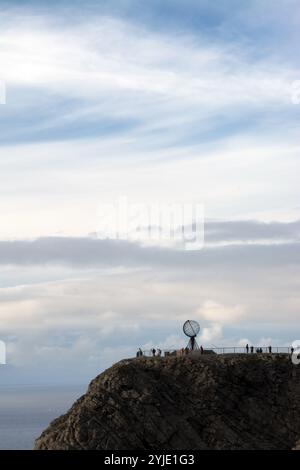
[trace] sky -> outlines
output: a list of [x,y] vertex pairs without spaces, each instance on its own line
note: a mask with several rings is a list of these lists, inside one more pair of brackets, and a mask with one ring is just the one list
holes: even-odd
[[[205,347],[246,345],[287,346],[299,338],[300,235],[299,134],[300,102],[300,6],[297,0],[206,1],[202,0],[167,0],[53,1],[47,5],[39,0],[0,2],[0,90],[6,89],[5,104],[0,104],[0,337],[7,345],[7,365],[1,366],[0,383],[85,383],[119,359],[134,356],[138,347],[167,349],[186,346],[181,324],[188,318],[199,321],[201,328],[198,342]],[[122,196],[131,204],[168,206],[199,203],[203,208],[204,245],[190,251],[183,244],[99,236],[101,208],[113,206]]]

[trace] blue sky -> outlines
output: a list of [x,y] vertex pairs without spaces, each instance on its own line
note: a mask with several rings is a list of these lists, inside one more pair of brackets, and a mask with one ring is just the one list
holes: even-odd
[[[182,346],[181,324],[188,316],[198,319],[202,327],[201,340],[205,346],[242,344],[248,342],[286,345],[296,339],[299,299],[299,127],[300,105],[295,104],[293,84],[300,80],[299,45],[300,8],[298,1],[155,1],[120,0],[116,1],[60,1],[0,2],[0,78],[6,85],[6,104],[0,106],[0,218],[0,328],[8,349],[8,364],[2,376],[3,381],[85,381],[116,360],[134,353],[136,347],[156,345],[169,347]],[[189,254],[177,247],[156,246],[149,248],[136,243],[119,246],[113,239],[109,245],[96,238],[99,204],[112,202],[124,194],[130,201],[149,204],[156,200],[166,204],[190,202],[204,204],[206,242],[203,250]]]

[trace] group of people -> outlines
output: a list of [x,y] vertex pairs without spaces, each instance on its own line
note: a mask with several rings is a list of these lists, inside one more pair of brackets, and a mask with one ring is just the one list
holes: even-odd
[[[161,357],[162,355],[162,350],[158,348],[157,349],[153,348],[150,350],[152,357]],[[181,355],[185,355],[189,353],[190,351],[191,350],[187,347],[185,348],[183,348],[180,350]],[[137,357],[141,357],[145,355],[141,348],[139,348],[136,354]],[[204,354],[204,350],[202,346],[200,346],[200,353],[203,354]],[[172,354],[175,354],[176,352],[175,350]],[[166,351],[165,355],[169,354]],[[177,353],[178,354],[179,351],[177,351]]]
[[[151,351],[152,356],[155,357],[161,357],[162,353],[162,350],[158,348],[157,350],[154,348],[152,348]],[[139,348],[136,355],[138,357],[142,357],[144,355],[143,351]]]
[[[254,346],[249,347],[248,343],[245,348],[248,354],[250,349],[250,353],[254,353]],[[256,353],[263,353],[263,349],[260,347],[261,348],[256,348]],[[268,349],[268,351],[271,355],[272,351],[272,346],[269,346]]]
[[153,357],[157,356],[160,357],[161,357],[162,353],[162,350],[158,348],[157,350],[154,348],[152,348],[151,351]]

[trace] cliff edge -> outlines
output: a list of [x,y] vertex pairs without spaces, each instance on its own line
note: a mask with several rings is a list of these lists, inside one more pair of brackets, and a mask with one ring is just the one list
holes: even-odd
[[66,414],[54,420],[36,441],[35,449],[85,449],[130,450],[235,449],[295,449],[300,441],[300,366],[294,366],[287,355],[205,355],[199,356],[191,354],[183,357],[143,358],[123,360],[101,374],[91,382],[85,395],[78,399]]

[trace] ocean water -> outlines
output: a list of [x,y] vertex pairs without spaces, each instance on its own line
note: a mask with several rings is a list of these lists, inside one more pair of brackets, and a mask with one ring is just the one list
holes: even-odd
[[0,386],[0,450],[25,450],[32,449],[34,445],[34,441],[52,420],[68,410],[75,400],[81,396],[86,390],[87,386]]

